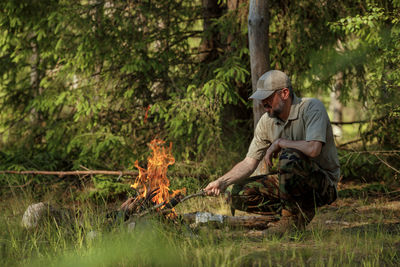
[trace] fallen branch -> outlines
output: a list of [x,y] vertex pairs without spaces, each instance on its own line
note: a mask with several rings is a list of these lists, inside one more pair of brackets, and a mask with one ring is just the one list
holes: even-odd
[[30,179],[29,181],[22,185],[13,185],[1,186],[0,188],[23,188],[27,186],[31,183],[32,183],[33,179]]
[[337,147],[341,148],[348,145],[362,141],[362,138],[357,139],[353,140],[352,140],[342,144],[338,144],[340,145]]
[[378,159],[379,160],[388,167],[393,170],[397,173],[400,173],[400,171],[395,168],[389,164],[389,163],[385,161],[380,157],[376,154],[374,154]]
[[[139,175],[138,171],[118,171],[96,170],[90,170],[88,169],[84,171],[31,171],[33,170],[25,171],[16,171],[6,170],[0,171],[0,175],[3,174],[32,175],[52,175],[60,177],[69,176],[77,176],[96,175],[101,174],[105,175],[126,176],[130,176],[135,177]],[[190,174],[191,177],[202,179],[208,175],[206,174]],[[185,173],[175,173],[170,176],[182,177],[186,177],[189,175]]]
[[[385,119],[389,117],[390,117],[391,113],[387,114],[378,118],[366,120],[361,120],[348,122],[336,121],[332,121],[331,124],[336,125],[343,125],[356,124],[360,124],[364,123],[380,121]],[[392,114],[400,112],[400,110],[392,110]]]
[[91,175],[96,175],[101,174],[105,175],[132,176],[136,176],[138,175],[138,171],[117,171],[95,170],[88,170],[86,171],[0,171],[0,174],[12,174],[25,175],[29,174],[36,175],[52,175],[61,177],[68,176],[72,176]]
[[183,214],[182,218],[186,222],[190,224],[195,224],[200,225],[202,224],[213,225],[217,227],[224,226],[236,227],[241,228],[260,229],[260,230],[268,228],[268,223],[277,221],[280,219],[276,216],[272,215],[247,216],[230,216],[214,214],[206,212],[197,212],[193,213]]
[[[188,213],[182,215],[182,219],[186,222],[190,224],[194,224],[199,225],[204,224],[213,225],[217,227],[225,226],[242,228],[257,229],[266,229],[269,222],[273,222],[280,219],[275,215],[268,215],[246,216],[229,216],[214,214],[206,212],[197,212],[195,213]],[[134,222],[139,218],[143,217],[155,211],[160,214],[164,215],[172,212],[175,206],[192,198],[204,196],[206,195],[204,190],[200,190],[200,191],[194,194],[189,195],[180,199],[178,198],[173,198],[168,202],[164,202],[154,206],[138,214],[132,216],[126,223],[128,224]]]
[[334,125],[344,125],[355,124],[359,124],[364,123],[371,122],[371,120],[361,120],[357,121],[346,122],[336,121],[332,121],[331,124]]

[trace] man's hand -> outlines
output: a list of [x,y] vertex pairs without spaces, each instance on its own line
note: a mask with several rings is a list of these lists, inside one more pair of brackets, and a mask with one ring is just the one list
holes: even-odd
[[272,158],[277,156],[277,155],[280,151],[281,150],[281,146],[279,145],[280,139],[276,139],[273,143],[272,142],[266,153],[265,158],[266,162],[268,166],[272,166]]
[[224,186],[222,182],[219,181],[221,180],[216,180],[214,181],[209,183],[205,189],[204,188],[205,193],[209,196],[217,196],[221,193],[225,191],[226,188]]
[[250,174],[254,172],[254,171],[258,165],[259,161],[250,157],[246,157],[246,158],[237,164],[228,172],[224,175],[218,179],[212,182],[210,182],[204,190],[207,195],[212,196],[216,196],[225,191],[228,186],[237,182],[245,178],[249,177]]

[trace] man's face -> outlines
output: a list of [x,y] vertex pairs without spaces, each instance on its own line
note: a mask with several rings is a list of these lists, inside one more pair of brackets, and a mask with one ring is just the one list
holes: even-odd
[[281,90],[277,90],[279,91],[275,91],[272,95],[267,98],[262,100],[262,103],[267,112],[269,117],[271,118],[275,118],[279,116],[282,112],[284,107],[284,103],[281,98],[280,96]]

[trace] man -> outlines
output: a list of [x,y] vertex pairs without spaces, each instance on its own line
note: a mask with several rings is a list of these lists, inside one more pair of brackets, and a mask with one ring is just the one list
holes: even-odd
[[[315,215],[315,208],[332,203],[337,197],[336,187],[339,180],[340,171],[338,158],[330,122],[325,108],[321,101],[313,98],[298,98],[293,92],[289,77],[284,72],[273,70],[262,75],[257,83],[257,91],[249,98],[260,100],[267,111],[261,118],[256,127],[254,136],[245,159],[240,162],[224,175],[218,179],[208,184],[205,190],[208,195],[218,195],[226,190],[228,186],[234,184],[228,195],[229,202],[232,208],[260,214],[272,212],[281,213],[281,218],[277,223],[269,223],[267,233],[283,233],[295,229],[303,230]],[[267,176],[249,177],[257,167],[260,161],[264,158],[268,166],[273,166],[272,159],[279,155],[278,167],[279,177]]]

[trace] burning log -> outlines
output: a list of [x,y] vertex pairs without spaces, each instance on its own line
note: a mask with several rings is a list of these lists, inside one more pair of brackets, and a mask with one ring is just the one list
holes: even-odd
[[172,191],[171,193],[169,187],[170,183],[167,177],[167,167],[175,163],[175,160],[172,154],[172,143],[169,147],[164,147],[164,141],[157,139],[155,139],[150,142],[149,146],[152,151],[151,155],[148,159],[148,164],[146,169],[139,166],[138,161],[136,161],[134,165],[139,170],[139,174],[134,183],[130,186],[135,189],[137,193],[136,197],[128,199],[121,205],[120,210],[122,212],[137,216],[143,216],[153,211],[158,210],[156,211],[171,209],[170,213],[175,214],[173,207],[184,199],[183,195],[186,189]]
[[159,204],[154,206],[143,212],[138,215],[140,217],[144,216],[150,213],[151,212],[156,210],[162,207],[162,213],[174,212],[171,210],[177,205],[187,200],[192,198],[201,196],[205,196],[205,192],[202,190],[200,190],[200,191],[194,194],[184,197],[180,194],[177,196],[173,198],[168,202],[163,202]]
[[[201,189],[199,192],[186,196],[184,196],[180,193],[175,196],[168,201],[163,202],[149,207],[149,203],[155,203],[150,201],[154,195],[154,192],[150,194],[143,199],[137,197],[135,198],[130,198],[122,204],[119,210],[135,217],[142,217],[147,215],[153,212],[157,212],[163,214],[173,213],[173,210],[175,206],[192,198],[201,196],[205,196],[205,192]],[[147,209],[143,208],[147,205]]]

